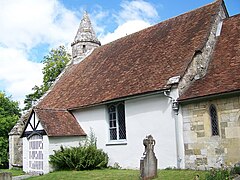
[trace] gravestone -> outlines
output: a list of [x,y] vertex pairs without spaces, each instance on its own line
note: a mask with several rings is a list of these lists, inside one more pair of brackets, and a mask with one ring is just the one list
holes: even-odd
[[143,145],[145,146],[145,150],[143,154],[143,156],[140,161],[140,179],[143,180],[153,179],[153,178],[157,177],[157,159],[154,152],[154,147],[156,142],[151,135],[148,135],[143,141]]

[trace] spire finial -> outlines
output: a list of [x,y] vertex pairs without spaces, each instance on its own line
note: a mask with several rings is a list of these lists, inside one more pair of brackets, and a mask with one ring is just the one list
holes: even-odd
[[88,14],[87,11],[84,11],[83,13],[83,17],[80,23],[80,25],[77,33],[75,37],[74,42],[79,41],[85,41],[94,42],[100,45],[100,41],[97,38],[94,31]]
[[78,59],[86,55],[86,53],[97,47],[101,45],[100,41],[97,38],[94,31],[88,14],[87,11],[84,11],[83,13],[83,17],[80,23],[79,28],[72,44],[71,43],[72,49],[72,55],[73,59]]

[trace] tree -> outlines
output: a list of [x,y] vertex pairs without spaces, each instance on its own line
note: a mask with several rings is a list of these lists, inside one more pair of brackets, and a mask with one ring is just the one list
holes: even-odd
[[26,95],[26,97],[24,101],[25,106],[24,110],[25,110],[29,109],[32,105],[32,102],[37,100],[47,91],[48,91],[51,86],[62,71],[63,71],[67,64],[70,60],[70,54],[68,53],[67,52],[64,46],[59,46],[58,48],[54,49],[51,50],[48,55],[44,56],[43,61],[44,67],[42,71],[43,73],[43,83],[40,87],[36,86],[35,85],[32,89],[34,92],[30,94]]
[[11,130],[17,121],[20,116],[20,110],[17,102],[11,100],[11,97],[7,97],[4,93],[0,91],[0,168],[6,168],[8,164],[8,134]]

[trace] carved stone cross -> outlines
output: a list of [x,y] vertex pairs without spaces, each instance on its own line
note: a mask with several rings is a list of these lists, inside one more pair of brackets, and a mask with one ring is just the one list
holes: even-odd
[[145,154],[149,151],[151,150],[152,152],[154,149],[155,143],[156,143],[152,136],[150,134],[149,136],[145,136],[147,137],[143,140],[143,145],[145,146],[145,150],[144,154]]
[[140,179],[142,180],[146,180],[151,179],[157,177],[157,159],[154,152],[154,147],[156,143],[156,142],[150,134],[149,136],[145,136],[147,137],[143,140],[143,144],[145,148],[145,150],[143,154],[143,156],[140,161]]

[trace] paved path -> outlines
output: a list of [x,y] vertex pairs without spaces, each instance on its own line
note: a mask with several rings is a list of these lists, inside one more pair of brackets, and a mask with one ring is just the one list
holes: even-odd
[[32,175],[22,175],[18,176],[14,176],[13,175],[12,180],[19,180],[26,179],[32,177]]

